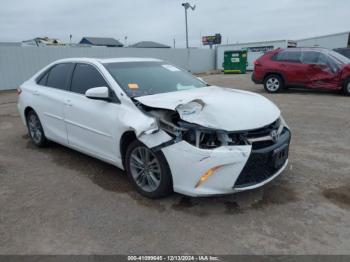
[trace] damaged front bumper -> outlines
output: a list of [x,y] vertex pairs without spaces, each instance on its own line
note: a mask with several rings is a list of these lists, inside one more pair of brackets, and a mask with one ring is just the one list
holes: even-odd
[[[290,132],[287,128],[277,142],[268,147],[260,149],[252,149],[252,145],[230,146],[223,146],[213,149],[204,149],[198,148],[184,141],[162,148],[164,154],[172,172],[174,191],[180,193],[191,196],[203,196],[227,194],[257,188],[269,182],[275,178],[286,168],[288,161],[288,152],[290,140]],[[206,175],[204,182],[200,180]]]

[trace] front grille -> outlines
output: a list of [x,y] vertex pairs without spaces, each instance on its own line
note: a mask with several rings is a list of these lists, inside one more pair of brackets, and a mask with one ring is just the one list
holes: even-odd
[[277,162],[274,158],[274,151],[284,146],[288,147],[290,140],[290,134],[289,130],[285,128],[281,134],[280,139],[274,144],[270,146],[255,150],[253,149],[251,154],[248,159],[247,162],[238,178],[235,183],[234,188],[242,188],[254,185],[262,182],[268,179],[274,175],[285,163],[288,157],[288,148],[287,148],[285,161],[281,162]]
[[281,121],[279,117],[277,120],[270,124],[261,128],[252,130],[251,131],[247,131],[246,136],[248,139],[251,138],[261,137],[270,135],[271,131],[276,130],[278,129],[281,123]]
[[[281,124],[281,122],[280,118],[278,119],[272,123],[261,128],[241,132],[237,132],[229,133],[228,135],[231,140],[235,142],[234,144],[237,145],[245,144],[250,143],[249,140],[254,139],[265,137],[269,137],[270,136],[272,131],[278,131],[279,128]],[[272,139],[267,139],[265,140],[252,142],[252,149],[254,150],[264,148],[271,146],[275,143]],[[282,132],[284,131],[283,129]]]

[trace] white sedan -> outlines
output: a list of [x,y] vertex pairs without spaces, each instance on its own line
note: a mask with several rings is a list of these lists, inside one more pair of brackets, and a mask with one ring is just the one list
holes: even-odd
[[154,198],[167,195],[172,191],[191,196],[205,196],[232,193],[260,187],[277,177],[287,166],[289,146],[291,134],[278,109],[274,104],[262,96],[248,92],[210,85],[173,65],[157,59],[129,58],[101,59],[83,58],[72,58],[57,61],[47,66],[19,87],[18,110],[34,144],[40,147],[47,145],[50,140],[110,163],[125,170],[135,188],[144,196]]

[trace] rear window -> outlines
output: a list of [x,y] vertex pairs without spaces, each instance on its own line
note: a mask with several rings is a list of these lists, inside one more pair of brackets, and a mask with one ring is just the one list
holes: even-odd
[[318,64],[319,62],[320,54],[319,52],[311,51],[307,51],[303,52],[303,59],[302,57],[303,63],[310,64]]
[[290,50],[286,50],[278,53],[273,57],[274,60],[279,61],[297,62],[301,62],[301,52],[297,50],[289,51]]
[[55,88],[64,90],[68,90],[69,88],[69,81],[74,65],[73,63],[61,63],[63,64],[58,64],[54,66],[53,67],[48,74],[47,82],[47,86]]
[[39,85],[46,86],[47,85],[48,73],[47,71],[43,76],[41,76],[40,80],[38,82]]

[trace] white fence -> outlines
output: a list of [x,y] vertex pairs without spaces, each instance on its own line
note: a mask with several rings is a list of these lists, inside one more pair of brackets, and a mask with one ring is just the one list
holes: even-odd
[[14,89],[40,69],[46,65],[58,59],[73,57],[90,57],[109,58],[116,57],[149,57],[163,59],[190,71],[194,73],[204,72],[215,69],[215,50],[205,49],[171,49],[149,48],[118,48],[96,47],[27,47],[5,46],[0,46],[0,90]]

